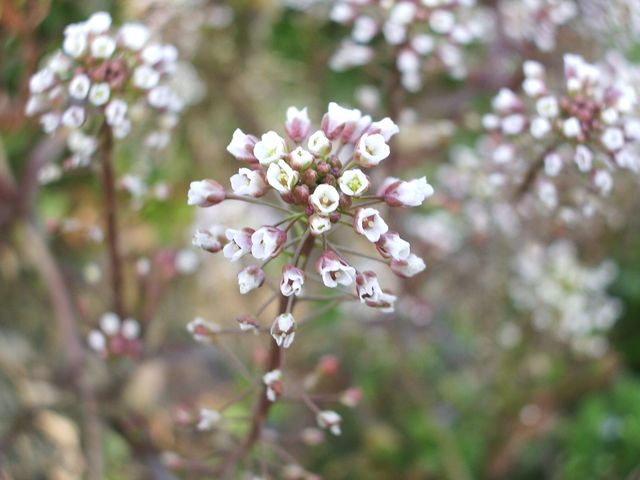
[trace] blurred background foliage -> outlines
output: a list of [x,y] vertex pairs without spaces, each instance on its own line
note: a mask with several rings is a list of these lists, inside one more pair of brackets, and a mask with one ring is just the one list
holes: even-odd
[[[349,311],[332,311],[303,331],[292,358],[299,372],[310,371],[322,355],[333,354],[339,361],[339,373],[326,381],[333,392],[352,384],[362,387],[364,397],[358,408],[342,411],[344,434],[311,448],[302,444],[297,433],[314,422],[298,405],[277,405],[270,423],[291,433],[282,445],[309,469],[328,479],[456,479],[493,478],[524,480],[544,478],[568,480],[640,478],[640,242],[637,209],[631,208],[625,230],[600,238],[591,250],[615,258],[621,270],[611,293],[624,301],[624,314],[610,334],[611,351],[598,361],[580,359],[565,347],[527,328],[521,314],[505,307],[505,296],[491,287],[491,278],[464,278],[426,255],[429,266],[423,284],[414,286],[425,305],[404,308],[395,316],[364,319]],[[43,17],[30,29],[16,33],[2,24],[0,73],[1,157],[4,170],[21,179],[35,148],[45,138],[36,123],[21,116],[26,80],[43,56],[58,47],[65,26],[98,10],[108,10],[117,21],[132,18],[157,20],[164,38],[179,45],[183,57],[194,65],[202,98],[188,110],[168,149],[155,157],[143,152],[135,141],[123,142],[117,153],[119,173],[142,173],[149,184],[166,183],[170,193],[123,210],[124,244],[132,278],[135,262],[159,249],[188,248],[195,214],[185,203],[188,180],[204,177],[222,178],[237,167],[224,150],[236,126],[256,134],[281,124],[287,105],[307,105],[316,119],[329,100],[357,105],[356,94],[363,84],[385,89],[385,75],[365,70],[334,73],[325,65],[345,32],[320,16],[287,9],[274,0],[239,0],[227,2],[235,14],[231,25],[213,26],[194,21],[201,11],[221,2],[141,0],[120,1],[7,0],[0,7],[0,16],[6,16],[9,6],[26,14],[42,9]],[[82,479],[84,469],[80,446],[79,408],[60,363],[64,352],[42,278],[30,262],[29,237],[21,224],[4,225],[0,234],[0,479]],[[227,398],[247,384],[233,376],[217,349],[194,348],[184,326],[196,313],[223,323],[243,308],[232,275],[210,257],[202,257],[199,273],[179,277],[165,295],[148,333],[151,353],[140,365],[109,366],[128,370],[125,400],[118,408],[144,418],[141,429],[161,451],[206,458],[211,437],[174,428],[175,405],[191,406]],[[92,169],[72,172],[39,190],[30,218],[48,232],[49,242],[82,318],[82,333],[90,331],[105,308],[103,248],[82,229],[61,228],[67,218],[89,227],[101,225],[100,183]],[[391,173],[432,175],[453,142],[472,144],[478,133],[461,127],[454,137],[439,138],[437,121],[474,122],[473,116],[449,119],[447,110],[434,110],[417,94],[405,100],[424,122],[409,128],[403,145],[427,145],[427,153],[406,164],[390,165]],[[141,478],[154,469],[116,428],[104,421],[105,477],[112,480]],[[497,338],[502,325],[519,321],[523,338],[506,348]],[[436,77],[421,95],[464,89],[464,84]],[[463,107],[470,112],[484,111],[495,91],[487,90],[470,97]],[[93,378],[99,386],[108,372],[96,358],[88,359]],[[249,359],[256,348],[231,339],[229,347]],[[484,262],[505,263],[500,252],[477,249]],[[129,194],[120,191],[122,206],[137,204]],[[387,99],[383,93],[375,115],[384,116]],[[250,402],[236,406],[237,416],[247,415]]]

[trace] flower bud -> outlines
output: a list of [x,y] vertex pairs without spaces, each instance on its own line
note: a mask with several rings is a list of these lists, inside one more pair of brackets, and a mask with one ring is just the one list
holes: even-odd
[[317,177],[318,175],[316,171],[311,169],[308,169],[303,173],[302,178],[302,182],[306,185],[311,188],[315,187],[317,183]]
[[267,192],[268,187],[264,179],[263,173],[258,170],[252,170],[248,168],[240,168],[237,174],[233,175],[230,179],[233,192],[237,195],[255,197],[259,197],[263,195]]
[[187,324],[187,331],[193,336],[194,340],[200,343],[211,343],[213,336],[221,330],[220,326],[212,322],[207,321],[200,317],[197,317]]
[[329,430],[332,434],[337,436],[341,434],[341,430],[340,425],[342,420],[339,414],[334,411],[326,410],[318,413],[317,417],[316,419],[319,427]]
[[410,243],[400,238],[399,234],[397,232],[389,231],[381,236],[376,245],[376,247],[381,256],[398,260],[406,260],[410,254]]
[[396,181],[391,183],[383,192],[383,197],[386,203],[392,206],[413,207],[419,206],[423,203],[425,199],[433,195],[434,191],[433,187],[427,183],[426,176],[421,178],[412,180],[408,182],[395,179]]
[[257,160],[253,153],[254,148],[258,140],[255,136],[246,134],[240,129],[236,129],[233,134],[231,141],[227,147],[227,151],[233,155],[237,159],[242,161],[253,162],[257,161]]
[[280,252],[287,238],[287,233],[279,228],[271,226],[264,226],[255,231],[251,237],[251,253],[256,259],[265,260],[277,256]]
[[392,260],[390,266],[392,271],[397,275],[401,277],[408,278],[412,277],[423,271],[426,267],[424,261],[419,257],[414,254],[410,254],[405,260]]
[[306,107],[301,110],[299,110],[294,106],[287,108],[285,128],[287,134],[294,142],[299,143],[303,141],[309,134],[311,126],[311,122],[308,116],[307,109]]
[[298,147],[289,154],[289,162],[293,168],[299,171],[305,170],[307,168],[312,164],[314,160],[314,156],[310,152],[306,150],[301,147]]
[[282,375],[280,370],[276,369],[266,373],[263,377],[263,382],[266,388],[266,392],[265,392],[267,399],[271,402],[275,402],[277,398],[281,396],[283,392]]
[[293,195],[294,203],[301,205],[305,205],[308,203],[309,195],[309,187],[306,185],[299,185],[294,188]]
[[240,293],[244,295],[249,292],[262,286],[266,276],[264,271],[259,266],[249,266],[238,273],[238,281]]
[[202,207],[207,207],[218,204],[224,200],[226,195],[224,187],[215,181],[207,179],[204,180],[191,182],[188,194],[188,205],[196,205]]

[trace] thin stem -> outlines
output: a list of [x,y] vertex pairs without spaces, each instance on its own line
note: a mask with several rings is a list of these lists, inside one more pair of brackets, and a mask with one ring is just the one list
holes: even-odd
[[117,204],[116,199],[115,176],[112,159],[113,149],[113,139],[111,129],[105,121],[100,130],[100,149],[99,153],[101,164],[105,207],[107,234],[107,245],[110,262],[113,309],[121,318],[125,316],[124,300],[123,295],[124,287],[123,282],[122,259],[119,247],[119,234],[117,220]]
[[347,247],[336,245],[329,242],[329,246],[334,250],[339,253],[343,252],[352,255],[383,263],[385,264],[389,263],[383,259],[362,253]]
[[341,301],[333,301],[322,307],[316,310],[311,314],[304,318],[297,323],[300,325],[305,324],[312,320],[313,320],[321,316],[335,308]]
[[366,201],[362,203],[353,204],[351,208],[362,208],[374,205],[381,203],[384,203],[384,200],[378,198],[374,200]]
[[233,194],[226,194],[226,200],[234,200],[245,201],[243,202],[264,206],[269,207],[283,212],[289,214],[291,213],[291,210],[269,202],[250,197],[241,196]]

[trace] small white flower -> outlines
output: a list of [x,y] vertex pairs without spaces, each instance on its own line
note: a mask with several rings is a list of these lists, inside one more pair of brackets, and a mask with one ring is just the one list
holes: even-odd
[[63,113],[62,118],[62,124],[70,128],[79,128],[85,122],[86,116],[84,108],[76,105],[72,105]]
[[341,191],[346,195],[353,196],[360,196],[369,188],[369,181],[366,175],[359,169],[351,169],[344,172],[339,179],[338,183]]
[[169,107],[173,97],[173,93],[170,87],[166,85],[160,85],[153,88],[148,92],[147,96],[147,100],[151,106],[155,108],[162,109]]
[[306,107],[300,110],[292,106],[287,109],[286,116],[285,129],[290,138],[295,142],[298,143],[302,142],[308,135],[311,127],[311,122],[308,116],[307,109]]
[[542,138],[548,134],[551,129],[551,125],[548,119],[541,117],[535,117],[531,123],[530,130],[531,135],[535,138],[538,139]]
[[187,330],[198,343],[211,343],[212,339],[211,337],[222,330],[218,324],[205,320],[201,317],[197,317],[187,324]]
[[279,161],[286,153],[287,148],[285,140],[272,130],[262,135],[260,142],[259,140],[255,145],[253,151],[254,156],[259,161],[261,165],[268,165]]
[[252,242],[251,237],[254,232],[252,229],[245,229],[241,230],[227,229],[225,235],[229,242],[223,247],[223,255],[232,262],[239,260],[243,256],[250,252],[252,248]]
[[121,329],[121,333],[124,338],[128,340],[134,340],[138,338],[140,333],[140,324],[136,320],[131,318],[128,318],[123,321]]
[[545,83],[541,79],[537,78],[526,78],[523,83],[522,87],[524,92],[530,97],[537,97],[545,93],[546,87]]
[[161,45],[156,44],[152,44],[146,46],[141,53],[141,57],[144,62],[150,65],[155,65],[162,61],[163,57],[163,53]]
[[296,325],[294,318],[290,313],[285,313],[277,316],[272,325],[270,332],[274,340],[279,347],[285,348],[289,348],[294,340]]
[[557,152],[553,152],[546,155],[544,162],[545,162],[545,166],[544,166],[546,174],[553,177],[558,175],[562,168],[563,164],[562,158]]
[[497,112],[504,113],[514,109],[520,106],[521,102],[517,95],[511,90],[503,87],[493,99],[492,102],[493,109]]
[[592,151],[584,145],[577,145],[575,153],[575,157],[574,159],[580,171],[585,172],[590,171],[592,167],[593,155]]
[[305,280],[304,272],[293,265],[284,265],[282,272],[282,276],[280,284],[280,290],[282,294],[287,297],[300,294]]
[[280,193],[286,193],[291,191],[297,182],[299,177],[299,173],[291,168],[291,167],[285,160],[281,160],[270,164],[267,170],[267,182]]
[[385,140],[384,136],[380,134],[364,134],[360,139],[357,145],[355,159],[358,164],[364,167],[370,167],[375,166],[388,157],[390,153],[390,149]]
[[601,112],[601,119],[606,123],[611,125],[617,123],[619,119],[619,114],[617,110],[613,108],[608,108]]
[[107,106],[105,109],[105,116],[108,124],[112,126],[118,125],[125,121],[125,117],[128,109],[128,106],[126,102],[120,99],[113,99]]
[[382,218],[378,210],[371,208],[361,208],[356,211],[354,219],[354,230],[358,233],[365,236],[369,241],[374,243],[379,241],[381,235],[385,234],[388,230],[388,227],[386,223]]
[[289,160],[292,167],[299,171],[303,170],[309,167],[314,160],[314,156],[308,151],[301,147],[298,147],[290,153]]
[[200,229],[196,230],[192,239],[192,244],[197,247],[201,248],[212,253],[216,253],[222,250],[225,242],[225,233],[224,228],[220,225],[215,225],[207,229]]
[[112,37],[105,35],[99,35],[92,40],[91,47],[91,55],[95,58],[105,59],[111,57],[114,52],[116,48],[116,43]]
[[431,13],[429,20],[429,24],[432,30],[437,33],[445,35],[449,33],[453,28],[455,24],[455,18],[454,14],[450,11],[446,10],[436,10]]
[[147,27],[139,23],[126,23],[120,28],[119,37],[125,47],[135,51],[139,50],[145,45],[149,38],[150,34]]
[[355,21],[352,33],[352,37],[356,42],[363,43],[368,43],[376,34],[378,30],[378,26],[376,21],[372,18],[367,16],[358,16]]
[[620,128],[610,127],[605,130],[601,136],[601,140],[604,146],[610,151],[615,151],[620,149],[624,146],[625,142],[624,133]]
[[105,352],[107,346],[107,342],[106,338],[104,334],[98,330],[94,330],[96,329],[90,331],[87,337],[87,342],[90,348],[96,352],[101,353]]
[[536,61],[530,60],[526,60],[523,65],[523,72],[527,78],[541,78],[545,75],[545,70],[544,66],[540,63]]
[[120,330],[121,323],[120,319],[118,315],[112,312],[108,312],[103,314],[99,322],[101,330],[108,336],[113,336],[117,334]]
[[506,135],[517,135],[521,133],[524,129],[526,125],[527,120],[525,116],[521,114],[512,114],[507,116],[502,119],[501,124],[502,132]]
[[324,132],[329,139],[333,140],[342,135],[350,136],[356,124],[361,117],[362,116],[360,111],[356,109],[349,109],[341,106],[335,102],[331,102],[328,107],[328,110],[323,117],[321,127]]
[[91,15],[86,22],[86,26],[87,30],[93,33],[101,33],[105,32],[111,27],[112,19],[109,13],[101,11],[102,12],[97,12]]
[[410,243],[402,239],[397,232],[389,231],[381,236],[376,245],[378,252],[385,258],[391,258],[397,260],[406,260],[410,254]]
[[389,142],[390,139],[399,132],[399,126],[388,117],[386,117],[379,121],[374,122],[370,125],[368,133],[377,133],[381,134],[385,138],[385,142]]
[[319,236],[328,231],[332,228],[332,224],[329,218],[316,213],[315,213],[309,217],[309,226],[311,233],[315,236]]
[[536,103],[536,109],[539,115],[545,118],[554,118],[558,116],[559,112],[559,107],[557,99],[553,96],[546,96],[539,99]]
[[236,129],[233,134],[231,141],[227,147],[227,151],[239,160],[246,161],[250,161],[257,160],[253,153],[253,150],[257,142],[257,138],[251,135],[247,135],[240,129]]
[[156,86],[159,82],[160,78],[160,74],[157,70],[150,66],[145,64],[143,64],[135,68],[133,75],[133,82],[136,87],[146,90],[150,89]]
[[271,402],[275,402],[278,397],[282,394],[282,374],[280,370],[276,369],[268,372],[263,376],[263,382],[266,387],[266,395],[267,399]]
[[249,292],[262,286],[265,280],[265,273],[259,266],[249,266],[238,273],[238,282],[240,293],[244,295]]
[[199,414],[199,419],[196,428],[199,431],[208,431],[212,429],[215,425],[219,424],[222,418],[221,414],[217,411],[204,408],[201,408]]
[[88,76],[84,74],[78,74],[73,77],[69,84],[68,91],[71,97],[77,100],[84,100],[87,96],[89,92],[91,86],[91,82]]
[[319,427],[329,430],[332,434],[337,436],[341,434],[341,430],[340,425],[342,420],[339,414],[334,411],[326,410],[318,413],[316,419]]
[[330,288],[335,288],[339,285],[348,286],[354,283],[356,276],[356,272],[354,268],[332,251],[325,251],[318,260],[316,266],[319,273],[322,278],[324,285]]
[[29,84],[30,93],[35,94],[42,93],[53,85],[55,81],[55,77],[53,73],[50,69],[42,69],[34,74],[30,79]]
[[89,102],[96,106],[100,106],[106,104],[109,100],[111,91],[108,83],[99,83],[94,85],[90,88],[89,95]]
[[605,170],[599,170],[594,173],[593,182],[596,187],[599,191],[601,195],[606,196],[610,193],[613,187],[613,180],[610,173]]
[[273,226],[263,226],[254,232],[251,237],[252,246],[251,251],[252,254],[256,259],[263,260],[277,256],[281,250],[287,237],[287,233]]
[[392,260],[390,266],[393,272],[402,277],[408,278],[416,275],[424,270],[426,266],[423,260],[419,257],[414,254],[410,254],[406,260]]
[[356,291],[361,303],[373,308],[377,308],[384,313],[390,313],[394,311],[394,305],[397,298],[396,296],[383,291],[379,284],[376,274],[370,270],[357,274],[356,281]]
[[63,48],[64,52],[73,58],[78,58],[83,55],[86,49],[87,45],[87,37],[85,32],[77,31],[66,35],[63,44]]
[[223,186],[212,180],[206,179],[199,181],[194,181],[190,183],[190,187],[188,193],[188,205],[203,207],[207,207],[218,204],[225,199],[225,192]]
[[332,149],[332,145],[330,140],[326,136],[322,130],[318,130],[313,134],[310,137],[308,141],[308,147],[309,151],[317,155],[326,155],[330,153]]
[[264,180],[263,175],[259,170],[252,170],[248,168],[240,168],[237,174],[233,175],[230,179],[232,190],[238,195],[257,197],[264,195],[266,192],[267,186]]
[[562,127],[563,133],[566,137],[570,138],[574,138],[579,136],[582,132],[581,125],[579,121],[576,117],[570,117],[563,122]]
[[318,214],[327,215],[333,212],[338,208],[340,197],[338,192],[333,186],[326,184],[321,184],[316,187],[314,191],[309,197],[309,201]]

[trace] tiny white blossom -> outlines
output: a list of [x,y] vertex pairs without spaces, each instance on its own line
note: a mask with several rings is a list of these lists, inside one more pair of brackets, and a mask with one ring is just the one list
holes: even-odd
[[282,271],[282,275],[280,285],[281,294],[287,297],[300,294],[305,280],[304,272],[299,268],[298,268],[293,265],[285,265]]
[[326,155],[331,152],[332,146],[331,141],[327,138],[325,134],[321,129],[312,134],[308,141],[308,147],[309,151],[317,155]]
[[400,276],[408,278],[416,275],[424,270],[426,267],[424,260],[414,254],[410,254],[408,258],[404,260],[392,260],[391,265],[390,265],[393,272]]
[[360,196],[369,188],[369,181],[366,175],[359,169],[351,169],[344,172],[339,179],[338,183],[341,191],[345,194],[351,196]]
[[332,226],[332,224],[329,218],[320,214],[314,213],[309,218],[309,227],[311,232],[314,236],[318,236],[323,234],[330,230]]
[[112,37],[105,35],[99,35],[92,40],[91,47],[91,55],[96,58],[105,59],[111,57],[115,51],[116,47],[116,43]]
[[86,116],[84,108],[80,106],[76,105],[72,105],[63,113],[62,118],[62,124],[70,128],[79,128],[85,122]]
[[121,323],[120,319],[118,315],[112,312],[107,312],[101,316],[99,323],[101,329],[105,334],[109,336],[113,336],[117,334],[120,330]]
[[267,399],[271,402],[275,402],[278,397],[282,394],[282,372],[278,369],[267,372],[263,377],[263,382],[266,387],[266,395]]
[[273,322],[270,332],[274,340],[279,347],[285,348],[289,348],[294,341],[296,325],[293,315],[289,313],[279,314]]
[[77,100],[84,100],[87,96],[89,92],[91,86],[91,82],[88,76],[84,74],[78,74],[73,77],[69,84],[68,91],[71,97]]
[[229,242],[223,247],[223,255],[232,262],[239,260],[243,256],[250,252],[252,248],[252,242],[251,237],[254,231],[250,229],[237,230],[231,229],[227,229],[225,235]]
[[259,161],[261,165],[267,165],[279,161],[286,153],[286,149],[287,149],[285,140],[272,130],[262,135],[260,142],[259,140],[255,145],[253,151],[254,156]]
[[332,434],[337,436],[341,434],[341,430],[340,425],[342,420],[339,414],[334,411],[326,410],[318,413],[316,419],[318,424],[321,428],[328,429]]
[[150,34],[147,27],[139,23],[126,23],[119,29],[119,37],[125,47],[135,51],[139,50],[145,45],[149,38]]
[[536,109],[539,115],[546,118],[554,118],[558,116],[559,112],[559,107],[557,99],[553,96],[546,96],[539,99],[536,104]]
[[290,162],[292,167],[300,171],[305,169],[311,165],[314,160],[314,156],[308,151],[301,147],[298,147],[290,153]]
[[309,201],[317,213],[324,215],[327,215],[333,212],[338,208],[340,197],[338,192],[333,186],[326,184],[322,184],[317,186],[313,193],[309,197]]
[[603,145],[610,151],[615,151],[621,149],[625,143],[624,134],[622,130],[614,127],[610,127],[605,130],[602,135],[601,138]]
[[232,190],[238,195],[257,197],[261,196],[266,192],[267,186],[261,172],[257,170],[252,170],[248,168],[240,168],[237,174],[233,175],[230,179]]
[[141,65],[137,66],[133,73],[133,82],[136,87],[147,90],[152,88],[156,86],[160,79],[160,74],[157,70],[146,64]]
[[390,149],[386,142],[384,137],[380,134],[365,134],[360,139],[357,146],[355,159],[358,164],[364,167],[370,167],[375,166],[388,157],[390,153]]
[[372,208],[361,208],[356,211],[354,219],[354,228],[356,232],[366,237],[369,241],[374,243],[378,241],[381,235],[385,234],[388,230],[388,226],[376,209]]
[[89,102],[97,106],[101,106],[105,104],[109,101],[111,91],[108,83],[99,83],[94,85],[90,88],[89,95]]
[[211,343],[213,335],[221,331],[220,326],[215,323],[205,320],[201,317],[197,317],[187,324],[187,330],[198,343]]
[[285,193],[290,192],[295,185],[299,177],[299,173],[291,168],[289,164],[283,160],[279,160],[276,162],[270,164],[267,170],[267,182],[280,193]]
[[581,126],[579,120],[575,117],[570,117],[563,122],[562,127],[563,132],[566,137],[570,138],[574,138],[580,135],[582,131]]
[[249,266],[238,273],[238,281],[240,293],[244,295],[249,292],[262,286],[265,280],[265,273],[259,266]]
[[222,417],[219,411],[201,408],[199,414],[199,419],[196,428],[199,431],[207,431],[211,430],[213,426],[217,425],[221,421]]

